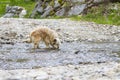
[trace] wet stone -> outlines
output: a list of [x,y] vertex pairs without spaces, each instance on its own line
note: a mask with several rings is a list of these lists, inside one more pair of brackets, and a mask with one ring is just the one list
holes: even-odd
[[120,44],[116,43],[96,43],[74,42],[69,43],[67,42],[63,42],[61,45],[59,50],[50,49],[46,49],[44,44],[42,44],[40,45],[40,49],[32,50],[33,46],[32,44],[22,43],[17,43],[13,45],[9,44],[10,45],[6,44],[2,45],[0,49],[0,57],[1,61],[0,62],[0,68],[5,69],[15,69],[30,68],[34,68],[46,66],[52,66],[65,65],[84,64],[88,64],[99,63],[97,64],[104,63],[110,61],[118,61],[120,60],[118,56],[114,56],[118,54],[112,54],[112,51],[117,52],[118,52],[120,48]]
[[[120,78],[120,66],[118,65],[120,61],[120,42],[116,40],[120,38],[119,33],[120,27],[105,25],[100,25],[93,23],[87,22],[73,21],[66,19],[60,19],[56,20],[52,19],[38,19],[40,20],[34,19],[35,20],[29,19],[6,19],[2,18],[1,20],[0,18],[0,37],[3,37],[2,39],[0,38],[0,74],[0,80],[8,80],[12,79],[12,80],[16,79],[21,80],[70,80],[94,80],[98,79],[103,80],[119,80]],[[61,45],[59,50],[53,49],[47,49],[45,48],[45,44],[41,43],[39,44],[40,49],[37,49],[33,50],[33,44],[29,43],[22,42],[23,40],[28,38],[27,36],[31,30],[39,26],[44,26],[49,27],[55,30],[60,34],[60,38],[62,41]],[[11,42],[15,43],[12,46]],[[11,43],[5,44],[8,42],[10,42]]]
[[76,54],[77,54],[81,51],[77,50],[73,53]]

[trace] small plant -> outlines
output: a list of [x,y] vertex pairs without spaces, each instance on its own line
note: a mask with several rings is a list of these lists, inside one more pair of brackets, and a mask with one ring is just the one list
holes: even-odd
[[11,6],[19,6],[24,7],[27,11],[27,15],[24,17],[29,18],[30,14],[31,14],[33,9],[34,9],[35,4],[36,3],[31,0],[27,1],[29,0],[0,0],[0,17],[4,15],[5,13],[6,5],[9,4]]
[[[106,13],[104,13],[104,9],[103,5],[99,5],[101,6],[94,7],[87,11],[89,12],[85,15],[79,16],[72,16],[71,19],[74,20],[90,21],[91,21],[101,24],[109,24],[116,25],[120,25],[120,7],[118,7],[117,11],[116,9],[108,8],[107,9]],[[118,6],[120,6],[120,3],[117,3]]]

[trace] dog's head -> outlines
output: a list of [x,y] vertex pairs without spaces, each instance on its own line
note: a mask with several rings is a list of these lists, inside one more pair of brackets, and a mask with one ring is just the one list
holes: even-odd
[[54,38],[52,44],[53,48],[59,49],[60,43],[61,45],[59,38],[55,38],[55,40]]

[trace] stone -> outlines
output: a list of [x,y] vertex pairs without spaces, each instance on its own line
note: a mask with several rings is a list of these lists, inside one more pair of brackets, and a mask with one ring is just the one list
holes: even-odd
[[[94,23],[89,22],[72,21],[68,19],[42,19],[37,20],[33,19],[15,19],[11,18],[7,19],[2,18],[1,20],[0,18],[0,32],[1,38],[5,33],[6,35],[2,38],[4,41],[4,37],[7,37],[9,33],[15,34],[16,30],[18,36],[23,34],[23,38],[21,38],[20,41],[24,39],[28,39],[24,36],[27,36],[31,30],[40,26],[46,26],[55,29],[53,30],[61,29],[60,32],[62,36],[62,39],[67,39],[65,38],[70,36],[69,35],[74,39],[78,37],[85,37],[85,39],[91,38],[96,39],[93,41],[96,43],[86,42],[88,41],[78,42],[68,43],[64,42],[61,46],[60,50],[59,51],[55,50],[48,50],[48,51],[41,49],[32,52],[32,45],[24,43],[18,43],[19,39],[13,39],[15,40],[8,38],[8,39],[15,41],[15,45],[7,45],[1,44],[0,45],[0,53],[1,51],[0,57],[1,61],[0,62],[1,63],[0,68],[0,80],[8,80],[12,79],[27,80],[70,80],[94,80],[98,79],[105,80],[119,80],[120,78],[120,64],[118,60],[116,63],[116,59],[115,56],[110,54],[114,54],[111,50],[115,51],[119,51],[120,47],[119,48],[119,43],[104,43],[95,42],[95,41],[99,39],[101,35],[108,37],[110,41],[112,38],[112,42],[116,42],[113,40],[114,36],[111,32],[112,29],[115,34],[115,32],[119,32],[120,28],[119,25],[117,28],[117,26],[108,30],[109,35],[103,33],[106,33],[107,27],[100,24],[99,25]],[[29,61],[21,63],[17,62],[16,64],[15,60],[16,61],[17,58],[29,58]],[[80,54],[76,55],[73,53],[78,50],[80,50]],[[36,66],[42,66],[42,67],[38,69],[31,69]],[[109,59],[106,62],[102,63],[99,61],[104,60],[107,58]],[[73,55],[74,59],[67,58],[70,56],[68,55]],[[8,60],[13,60],[14,62],[8,62]],[[34,24],[39,24],[35,26],[31,25]],[[120,36],[116,36],[116,37],[120,39]],[[93,29],[93,23],[95,26]],[[90,59],[91,61],[93,63],[90,63]],[[16,35],[13,35],[13,37],[16,36]],[[101,28],[104,27],[105,29]],[[101,57],[101,60],[97,60],[100,59]],[[94,33],[90,34],[92,32]],[[94,32],[96,33],[95,35]],[[67,34],[68,36],[65,35]],[[93,37],[95,36],[96,38]],[[4,51],[6,50],[7,52]],[[1,43],[1,39],[0,42]]]
[[39,7],[38,9],[37,7],[37,11],[40,13],[43,13],[44,9],[43,11],[43,7]]
[[58,8],[60,5],[61,4],[57,1],[59,0],[55,0],[55,3],[54,8]]
[[38,69],[39,70],[30,70],[29,72],[25,71],[26,73],[26,78],[28,78],[28,76],[31,77],[35,77],[35,80],[47,80],[48,78],[48,74],[47,73],[43,71]]
[[6,11],[5,15],[2,16],[2,18],[11,18],[15,16],[20,16],[18,17],[23,18],[27,13],[27,12],[23,7],[17,6],[12,6],[6,5]]
[[65,8],[63,8],[61,9],[55,13],[57,17],[58,16],[63,16],[65,13]]
[[40,1],[37,1],[37,2],[34,9],[33,10],[31,15],[30,16],[31,18],[35,17],[36,12],[37,12],[41,13],[42,11],[41,4],[42,6],[42,1],[38,0]]
[[[64,0],[66,1],[58,0],[50,0],[52,1],[48,0],[41,0],[37,1],[37,2],[33,11],[31,15],[31,17],[35,17],[35,16],[38,11],[38,13],[41,17],[45,17],[56,16],[54,15],[59,16],[67,16],[78,15],[82,13],[85,14],[85,10],[86,10],[90,7],[96,3],[100,3],[104,1],[105,0]],[[52,7],[49,7],[50,6]]]
[[48,76],[45,72],[44,75],[42,72],[42,74],[36,77],[35,79],[38,80],[48,80]]
[[41,16],[41,17],[45,17],[49,16],[50,12],[53,10],[52,6],[49,6],[49,5],[44,9],[45,11]]
[[76,15],[78,15],[83,12],[83,11],[86,7],[86,4],[80,4],[82,5],[77,5],[73,6],[69,12],[68,13],[69,16]]
[[16,14],[12,13],[7,13],[3,16],[1,17],[3,18],[11,18]]
[[19,15],[19,18],[23,18],[27,13],[26,10],[22,10]]
[[[103,2],[105,0],[94,0],[94,4],[95,3]],[[106,0],[106,1],[107,1],[108,0]]]
[[77,2],[82,3],[86,1],[84,0],[71,0],[71,2]]
[[73,53],[76,54],[77,54],[81,51],[79,50],[77,50]]
[[73,79],[71,80],[80,80],[79,76],[75,76],[71,78]]

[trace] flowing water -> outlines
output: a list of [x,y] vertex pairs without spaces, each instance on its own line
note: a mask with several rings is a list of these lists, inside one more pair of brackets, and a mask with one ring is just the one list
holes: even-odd
[[73,41],[75,42],[63,42],[61,45],[59,50],[50,49],[46,49],[44,44],[40,44],[41,49],[35,49],[37,50],[32,49],[33,47],[33,45],[32,44],[24,43],[6,44],[1,44],[0,49],[0,68],[3,69],[23,69],[28,68],[30,69],[35,68],[39,68],[45,66],[55,66],[59,65],[76,64],[84,64],[101,63],[115,61],[119,61],[120,59],[119,57],[120,53],[120,42],[85,42],[79,42]]

